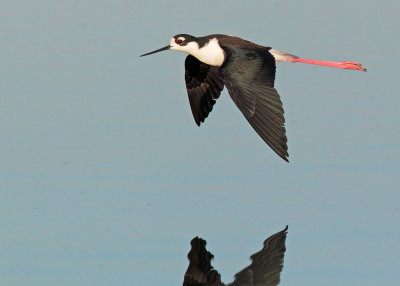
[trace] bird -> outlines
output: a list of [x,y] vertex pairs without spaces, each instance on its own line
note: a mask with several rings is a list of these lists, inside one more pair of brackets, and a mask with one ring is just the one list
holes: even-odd
[[141,57],[167,50],[174,50],[188,53],[185,62],[185,77],[186,87],[193,116],[198,127],[207,118],[225,86],[230,96],[249,123],[258,134],[270,147],[274,152],[287,162],[289,158],[285,125],[284,111],[280,97],[274,86],[276,67],[276,62],[296,62],[362,71],[367,71],[360,63],[345,61],[338,62],[314,60],[302,58],[267,47],[259,45],[238,37],[220,34],[214,34],[201,37],[197,37],[186,34],[178,34],[170,39],[170,44],[164,47],[140,56]]
[[[279,284],[280,280],[280,274],[283,268],[284,256],[286,249],[285,243],[288,227],[287,225],[283,230],[271,236],[265,240],[262,250],[256,253],[251,256],[252,263],[239,272],[235,274],[235,278],[233,282],[226,285],[230,286],[274,286]],[[211,260],[215,257],[206,248],[206,241],[198,237],[194,237],[191,242],[191,249],[188,255],[189,265],[184,276],[183,286],[220,286],[225,285],[221,280],[221,277],[217,270],[211,265]]]

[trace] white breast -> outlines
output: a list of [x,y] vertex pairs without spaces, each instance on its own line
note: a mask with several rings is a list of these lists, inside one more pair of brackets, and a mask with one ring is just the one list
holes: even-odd
[[220,47],[217,39],[213,39],[210,41],[200,49],[199,48],[198,44],[193,42],[188,44],[187,46],[188,48],[187,52],[195,57],[202,62],[213,66],[221,66],[223,62],[225,57],[223,49]]

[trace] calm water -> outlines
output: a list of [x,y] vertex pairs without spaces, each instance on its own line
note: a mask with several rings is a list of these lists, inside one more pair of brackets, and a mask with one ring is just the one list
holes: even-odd
[[[0,285],[181,285],[186,266],[191,237],[198,235],[208,240],[208,249],[217,255],[214,264],[225,282],[232,282],[233,274],[249,264],[249,256],[260,249],[265,238],[289,225],[286,256],[281,285],[397,285],[400,280],[400,205],[399,180],[400,108],[397,55],[399,43],[397,35],[399,3],[390,0],[384,5],[374,1],[336,1],[329,5],[314,1],[292,4],[286,1],[254,6],[240,1],[217,4],[182,4],[178,2],[92,1],[71,1],[62,4],[45,1],[4,2],[0,4],[0,236]],[[170,37],[178,33],[201,35],[216,33],[232,34],[303,57],[327,60],[355,60],[369,68],[367,73],[288,63],[278,64],[276,86],[284,103],[289,143],[290,163],[285,163],[267,147],[246,122],[225,91],[203,126],[199,129],[192,118],[184,84],[184,54],[170,51],[140,59],[137,55],[167,45]]]

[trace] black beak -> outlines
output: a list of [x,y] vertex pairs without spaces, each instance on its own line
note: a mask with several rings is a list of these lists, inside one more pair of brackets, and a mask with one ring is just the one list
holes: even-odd
[[141,55],[139,56],[141,57],[156,53],[161,51],[168,50],[170,49],[170,45],[167,46],[154,51]]

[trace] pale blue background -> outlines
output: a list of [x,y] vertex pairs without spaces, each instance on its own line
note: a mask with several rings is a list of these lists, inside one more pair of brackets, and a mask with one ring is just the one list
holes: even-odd
[[[0,285],[181,285],[186,266],[190,239],[197,234],[207,239],[209,248],[216,256],[214,263],[225,282],[231,282],[234,274],[249,263],[249,255],[259,250],[264,239],[289,224],[286,256],[281,285],[400,285],[400,180],[399,15],[399,1],[263,1],[199,1],[195,3],[173,1],[0,1]],[[303,57],[325,60],[351,60],[363,63],[368,69],[367,73],[300,64],[278,64],[276,84],[285,106],[291,163],[287,164],[272,152],[251,128],[224,91],[213,112],[200,129],[194,124],[188,102],[183,78],[185,54],[172,51],[143,58],[137,56],[168,44],[170,37],[178,33],[188,33],[199,36],[214,33],[232,34]]]

